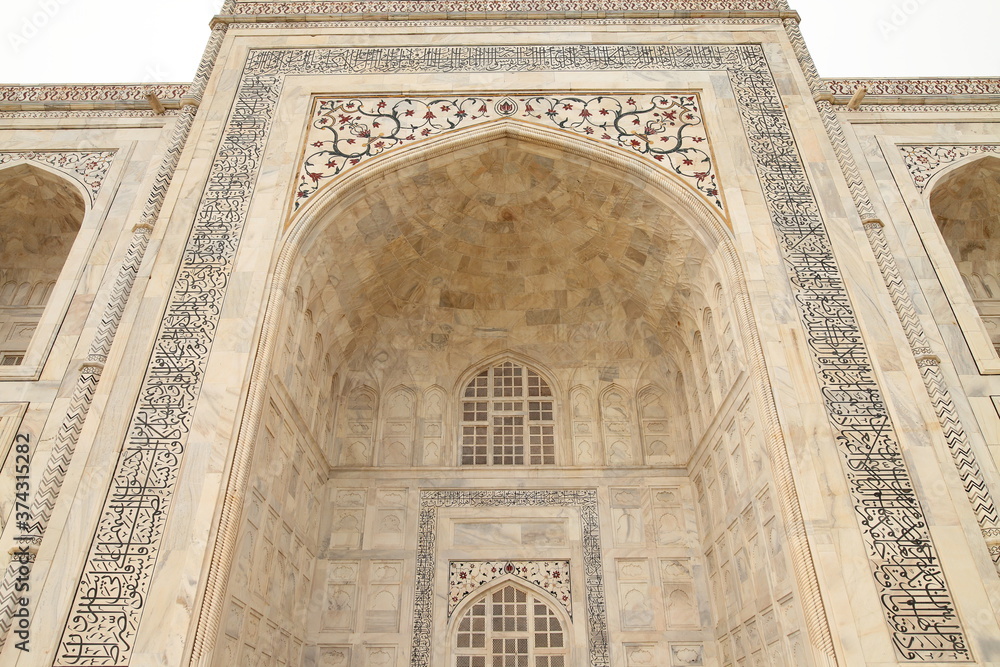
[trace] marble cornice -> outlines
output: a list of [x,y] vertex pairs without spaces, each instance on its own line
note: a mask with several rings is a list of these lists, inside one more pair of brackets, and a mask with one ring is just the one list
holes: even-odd
[[343,20],[368,20],[375,19],[402,20],[419,18],[434,19],[531,18],[602,18],[606,17],[713,18],[739,18],[754,17],[799,19],[783,0],[451,0],[428,2],[417,0],[335,0],[276,2],[250,0],[231,4],[232,11],[217,17],[216,21],[249,23],[248,17],[267,16],[271,21],[284,19],[291,21],[312,20],[333,17]]
[[847,105],[857,90],[863,86],[867,91],[863,99],[863,105],[969,105],[972,111],[978,105],[1000,103],[1000,77],[970,77],[966,78],[889,78],[821,79],[822,85],[832,93],[830,101],[837,106]]
[[0,111],[98,110],[124,110],[139,111],[154,109],[146,96],[153,93],[165,109],[175,109],[181,107],[181,98],[189,91],[190,83],[162,83],[148,84],[128,83],[124,84],[65,84],[33,85],[0,85]]

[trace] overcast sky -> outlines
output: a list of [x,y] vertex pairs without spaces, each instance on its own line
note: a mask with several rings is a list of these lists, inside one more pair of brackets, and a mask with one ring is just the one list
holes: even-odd
[[[208,22],[223,0],[19,0],[9,0],[0,18],[0,83],[96,83],[168,81],[188,82],[193,76],[208,35]],[[802,17],[802,30],[822,76],[832,77],[923,76],[1000,76],[1000,52],[997,29],[1000,24],[1000,0],[790,0]]]

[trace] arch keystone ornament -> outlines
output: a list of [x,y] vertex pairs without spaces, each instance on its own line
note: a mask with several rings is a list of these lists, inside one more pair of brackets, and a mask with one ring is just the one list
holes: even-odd
[[[706,71],[727,74],[776,235],[845,474],[888,632],[898,658],[904,661],[953,662],[973,659],[897,437],[837,261],[762,45],[735,45],[603,45],[268,49],[250,51],[165,309],[112,480],[54,660],[56,667],[121,667],[129,664],[188,441],[192,416],[212,348],[267,141],[285,78],[296,75],[405,73],[409,72]],[[594,491],[424,491],[421,500],[411,667],[429,667],[434,531],[437,508],[451,504],[572,504],[597,517]],[[609,665],[601,567],[591,562],[585,563],[591,666]],[[811,643],[832,655],[833,645],[809,556],[795,561]],[[207,591],[194,641],[203,650],[218,622],[220,593]],[[585,531],[583,553],[599,553],[599,536]],[[232,550],[229,532],[220,529],[215,549]]]

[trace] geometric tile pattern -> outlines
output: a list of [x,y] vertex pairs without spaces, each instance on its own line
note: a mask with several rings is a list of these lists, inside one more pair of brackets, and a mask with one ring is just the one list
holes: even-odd
[[[118,667],[129,663],[188,439],[194,407],[199,394],[284,77],[296,74],[443,72],[610,71],[727,71],[771,220],[781,248],[830,422],[842,457],[854,507],[893,644],[900,658],[915,661],[967,661],[972,658],[963,632],[853,308],[763,49],[750,45],[601,45],[268,49],[251,51],[176,275],[128,429],[55,660],[57,667],[74,665]],[[592,664],[606,664],[596,653],[594,627],[590,631]],[[423,554],[434,533],[422,528],[419,548]],[[414,645],[414,667],[427,661]],[[420,519],[434,519],[429,506]]]

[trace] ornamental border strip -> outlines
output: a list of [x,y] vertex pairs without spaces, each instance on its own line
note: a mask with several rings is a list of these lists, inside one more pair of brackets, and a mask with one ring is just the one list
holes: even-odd
[[0,85],[0,105],[19,104],[39,104],[57,102],[146,102],[146,95],[152,93],[162,100],[176,100],[182,98],[190,90],[192,83],[167,83],[165,84],[63,84],[41,85]]
[[322,0],[309,2],[281,2],[237,1],[231,8],[234,15],[359,14],[452,14],[522,12],[536,13],[552,12],[721,11],[788,11],[778,0],[431,0]]
[[820,79],[821,83],[836,95],[853,95],[860,86],[866,87],[868,96],[929,96],[984,95],[993,96],[1000,95],[1000,77],[978,77],[976,78],[951,78],[849,79]]
[[968,661],[971,655],[918,499],[814,195],[761,45],[565,45],[561,46],[508,46],[280,49],[251,51],[169,296],[121,452],[55,658],[55,666],[118,667],[129,663],[204,375],[277,102],[285,75],[342,73],[588,71],[727,71],[770,215],[778,239],[827,410],[845,466],[849,488],[891,640],[902,661]]
[[579,510],[581,519],[584,580],[583,584],[588,628],[588,638],[590,658],[589,667],[610,667],[609,640],[597,495],[596,489],[564,490],[422,490],[420,494],[414,599],[413,637],[410,667],[431,667],[432,627],[434,600],[434,576],[436,565],[436,538],[438,509],[457,507],[570,507]]
[[[462,19],[461,27],[506,26],[519,26],[612,25],[616,26],[651,25],[782,25],[782,19],[773,17],[749,18],[714,18],[702,17],[680,18],[622,18],[605,17],[601,18],[532,18],[510,19]],[[279,21],[267,22],[236,22],[227,24],[230,29],[265,30],[272,29],[279,30],[329,28],[404,27],[455,26],[455,20],[430,18],[409,20],[350,20],[330,18],[326,20],[283,22]]]

